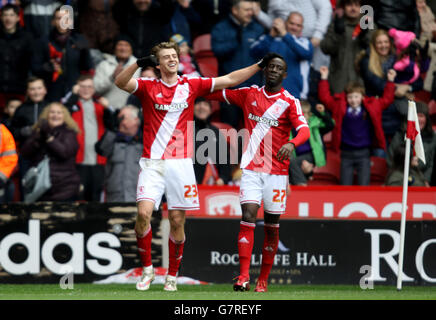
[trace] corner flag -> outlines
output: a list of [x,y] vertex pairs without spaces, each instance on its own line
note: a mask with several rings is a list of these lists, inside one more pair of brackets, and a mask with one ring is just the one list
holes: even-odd
[[414,145],[414,153],[425,165],[425,156],[420,131],[419,123],[416,109],[416,105],[414,101],[409,101],[408,104],[407,130],[405,138],[406,142],[405,158],[404,163],[403,189],[401,217],[400,234],[400,248],[398,265],[397,286],[397,290],[401,290],[402,286],[403,268],[405,235],[407,202],[408,183],[410,159],[410,145],[412,141]]
[[414,153],[424,164],[426,163],[425,158],[424,150],[421,136],[417,113],[416,109],[416,105],[414,101],[409,101],[408,105],[407,130],[406,135],[406,139],[410,139],[413,143],[414,147]]

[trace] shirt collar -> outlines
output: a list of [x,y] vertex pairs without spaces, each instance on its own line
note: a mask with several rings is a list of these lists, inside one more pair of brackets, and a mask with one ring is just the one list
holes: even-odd
[[363,107],[359,106],[356,108],[352,108],[351,106],[349,107],[348,107],[347,111],[349,112],[347,113],[354,114],[360,114],[360,113],[362,109],[362,108]]

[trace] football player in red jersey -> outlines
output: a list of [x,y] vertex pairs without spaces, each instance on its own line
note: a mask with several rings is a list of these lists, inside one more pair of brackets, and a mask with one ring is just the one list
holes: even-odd
[[[153,209],[158,209],[162,197],[165,192],[168,203],[170,227],[169,246],[169,266],[164,287],[165,291],[176,291],[177,276],[183,253],[185,238],[184,226],[185,220],[185,210],[199,210],[198,193],[192,161],[192,137],[189,136],[192,131],[194,101],[198,97],[226,87],[236,86],[249,78],[265,66],[265,63],[274,55],[267,55],[258,63],[217,78],[209,78],[178,76],[179,49],[176,43],[163,42],[153,47],[151,56],[142,58],[122,71],[115,79],[115,84],[120,88],[137,96],[140,100],[145,118],[144,127],[144,150],[141,158],[137,189],[137,201],[138,213],[135,228],[139,253],[143,267],[142,280],[135,285],[138,290],[147,290],[154,279],[154,271],[151,258],[151,244],[152,236],[150,222]],[[158,79],[146,78],[133,79],[133,75],[139,67],[143,67],[154,65],[161,75]]]
[[[282,87],[282,82],[286,75],[287,66],[285,60],[278,55],[269,61],[264,70],[266,84],[262,87],[254,86],[231,90],[225,89],[207,96],[208,99],[215,99],[242,108],[244,114],[245,128],[249,134],[249,140],[242,155],[240,167],[243,171],[240,187],[240,201],[242,209],[242,217],[238,239],[238,249],[240,265],[240,273],[233,287],[235,291],[248,291],[250,287],[249,269],[254,239],[254,232],[258,209],[263,199],[264,205],[264,231],[265,235],[262,252],[262,262],[260,274],[256,284],[255,292],[266,292],[268,278],[279,243],[279,219],[281,214],[285,213],[288,184],[288,174],[289,160],[294,149],[305,142],[310,136],[309,128],[302,112],[300,102]],[[294,139],[289,140],[289,134],[293,127],[299,132]]]

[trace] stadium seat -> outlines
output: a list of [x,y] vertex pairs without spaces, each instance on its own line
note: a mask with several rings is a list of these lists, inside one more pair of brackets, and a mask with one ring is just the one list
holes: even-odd
[[429,115],[433,125],[436,125],[436,102],[435,100],[431,100],[428,105],[429,111]]
[[327,150],[327,154],[326,157],[327,161],[325,166],[321,167],[315,167],[312,179],[308,181],[308,185],[338,185],[340,182],[340,165],[341,161],[339,155],[331,150]]
[[193,51],[195,55],[199,54],[200,52],[204,52],[211,51],[211,34],[204,34],[195,38],[193,42]]
[[385,182],[386,177],[388,170],[387,166],[386,159],[380,157],[376,157],[372,156],[370,160],[371,161],[370,182],[371,185],[383,185]]
[[194,55],[200,69],[201,74],[206,77],[216,77],[218,74],[218,62],[212,50],[211,45],[211,34],[204,34],[195,38],[193,42],[193,49]]
[[431,98],[431,93],[427,91],[423,90],[415,92],[414,91],[415,99],[416,101],[423,102],[427,104],[430,102]]

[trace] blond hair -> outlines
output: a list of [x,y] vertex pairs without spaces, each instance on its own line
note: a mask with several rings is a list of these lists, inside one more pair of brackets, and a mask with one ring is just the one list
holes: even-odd
[[178,44],[174,42],[170,41],[171,42],[162,42],[155,46],[151,49],[151,54],[155,56],[159,62],[159,54],[161,50],[166,49],[174,49],[179,57],[180,53],[180,50]]
[[80,130],[76,122],[72,118],[70,113],[66,107],[62,104],[58,102],[52,102],[45,107],[41,113],[39,117],[39,121],[34,124],[33,128],[39,128],[41,121],[42,120],[46,120],[48,119],[48,115],[51,107],[55,105],[60,107],[64,116],[64,122],[68,128],[69,128],[77,133],[81,131]]
[[[388,39],[390,39],[389,35],[386,30],[381,29],[377,29],[372,35],[371,40],[369,46],[370,50],[369,57],[369,62],[368,67],[371,72],[380,78],[384,78],[385,75],[382,68],[382,59],[378,53],[377,53],[375,48],[377,39],[380,35],[384,35],[388,37]],[[391,43],[391,46],[390,53],[393,53],[393,48]]]

